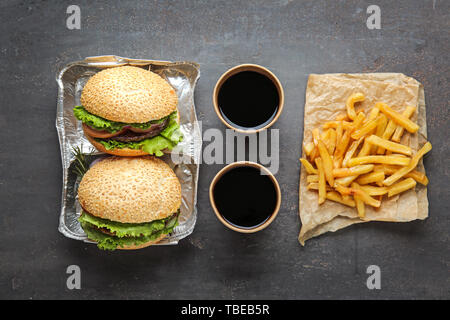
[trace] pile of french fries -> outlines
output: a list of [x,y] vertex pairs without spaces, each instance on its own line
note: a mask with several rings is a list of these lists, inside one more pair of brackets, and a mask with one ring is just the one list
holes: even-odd
[[419,126],[410,119],[417,107],[408,106],[401,114],[395,111],[385,103],[378,103],[366,114],[355,111],[355,104],[364,101],[365,97],[363,93],[354,93],[348,99],[346,103],[347,114],[338,115],[335,120],[324,123],[322,129],[316,128],[312,130],[312,141],[303,144],[304,152],[308,159],[303,158],[299,159],[307,171],[307,190],[318,190],[318,202],[320,206],[327,199],[352,207],[356,207],[359,217],[364,218],[366,204],[379,209],[384,194],[390,197],[415,187],[417,182],[423,185],[428,185],[428,179],[424,173],[415,170],[420,160],[432,147],[430,142],[426,142],[415,154],[409,146],[399,143],[405,130],[412,134],[418,132]]

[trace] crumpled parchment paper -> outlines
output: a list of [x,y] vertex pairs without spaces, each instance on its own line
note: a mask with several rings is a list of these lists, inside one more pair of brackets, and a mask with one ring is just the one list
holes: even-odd
[[[415,152],[425,143],[427,135],[425,102],[423,85],[412,78],[399,73],[367,73],[365,74],[311,74],[308,79],[304,112],[304,142],[312,142],[312,129],[320,126],[326,122],[335,119],[336,115],[346,113],[345,102],[352,93],[361,92],[365,94],[365,101],[355,105],[356,111],[364,110],[365,114],[378,102],[384,102],[400,113],[409,105],[416,106],[417,110],[411,118],[421,127],[417,133],[411,134],[405,130],[401,143],[409,145]],[[353,224],[372,221],[406,222],[418,219],[424,219],[428,217],[428,209],[427,188],[418,183],[415,188],[390,198],[384,195],[380,209],[366,206],[366,217],[362,219],[358,217],[356,209],[328,200],[318,206],[318,195],[316,190],[307,190],[306,171],[301,165],[299,195],[299,212],[302,225],[299,236],[299,241],[303,246],[306,240],[330,231],[333,232]],[[424,172],[423,164],[420,160],[417,170]]]

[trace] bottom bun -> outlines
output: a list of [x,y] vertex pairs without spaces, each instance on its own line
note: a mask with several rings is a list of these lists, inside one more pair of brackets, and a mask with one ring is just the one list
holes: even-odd
[[163,234],[155,240],[149,241],[149,242],[138,245],[129,245],[122,247],[117,247],[117,249],[122,250],[135,250],[144,248],[150,246],[159,242],[163,239],[164,239],[167,234]]

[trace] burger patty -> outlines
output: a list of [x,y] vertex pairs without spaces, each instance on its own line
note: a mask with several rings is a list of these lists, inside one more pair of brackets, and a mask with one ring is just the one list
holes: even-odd
[[113,140],[121,142],[136,142],[140,141],[157,136],[161,131],[165,129],[169,122],[170,121],[166,118],[163,122],[154,124],[151,125],[147,132],[139,133],[128,130],[124,133],[110,138],[104,140]]
[[[102,228],[100,228],[94,225],[90,226],[94,229],[99,231],[107,235],[114,237],[116,237],[116,232],[112,232],[108,229],[104,227]],[[126,236],[123,238],[135,238],[135,236]],[[140,234],[139,237],[143,236],[143,234]]]
[[96,226],[92,225],[92,229],[93,228],[105,234],[112,236],[116,236],[116,233],[115,232],[111,232],[106,228],[100,228]]

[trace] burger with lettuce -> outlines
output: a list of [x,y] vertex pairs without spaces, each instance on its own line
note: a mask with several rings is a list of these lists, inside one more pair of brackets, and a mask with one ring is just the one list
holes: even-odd
[[104,69],[91,77],[83,88],[81,96],[81,105],[75,107],[73,111],[76,118],[82,121],[82,128],[87,139],[100,151],[119,156],[129,156],[152,155],[161,156],[179,143],[183,138],[180,128],[177,108],[178,100],[176,92],[170,84],[157,74],[139,67],[127,66]]
[[140,249],[159,242],[177,226],[181,203],[181,188],[179,180],[171,168],[163,161],[155,157],[145,156],[141,157],[110,157],[96,163],[83,175],[78,190],[78,200],[82,208],[79,221],[89,240],[95,241],[100,249],[110,250],[121,249]]

